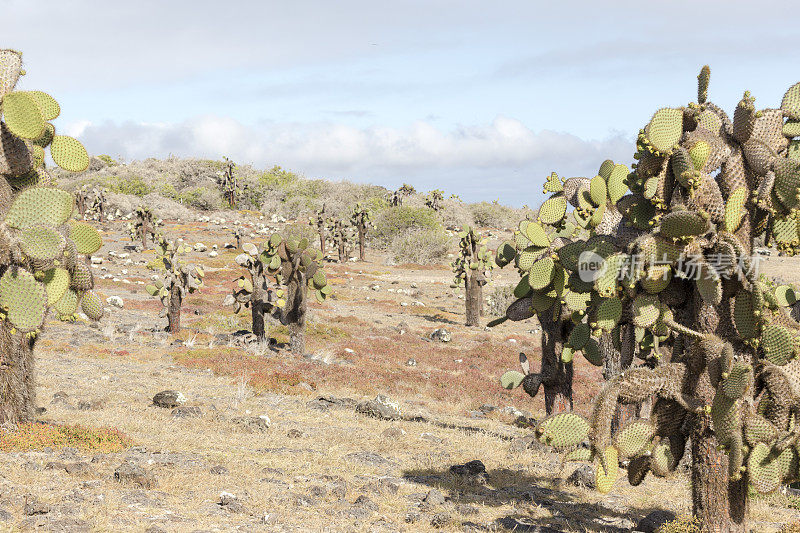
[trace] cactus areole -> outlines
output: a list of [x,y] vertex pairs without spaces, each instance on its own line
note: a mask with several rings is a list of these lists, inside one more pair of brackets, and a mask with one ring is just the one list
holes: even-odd
[[73,194],[53,187],[44,163],[45,149],[49,149],[55,163],[67,171],[81,172],[89,166],[88,154],[80,142],[70,137],[58,135],[52,122],[60,113],[58,102],[42,91],[15,91],[18,79],[23,74],[21,53],[11,50],[0,50],[0,184],[0,321],[0,424],[16,424],[34,420],[36,410],[33,350],[39,331],[43,328],[48,311],[52,308],[61,319],[73,319],[80,308],[89,319],[98,320],[104,314],[101,299],[93,291],[93,276],[85,258],[97,251],[102,243],[99,233],[90,225],[74,220],[75,198]]
[[[598,344],[607,334],[625,358],[642,360],[606,382],[594,404],[589,421],[572,412],[555,414],[536,425],[537,439],[567,453],[565,459],[593,461],[598,491],[611,491],[620,473],[617,461],[628,460],[628,482],[637,486],[646,475],[665,476],[674,471],[690,442],[693,512],[706,532],[747,532],[749,493],[772,493],[782,484],[798,480],[800,457],[800,360],[798,356],[800,326],[786,311],[796,299],[792,287],[778,285],[758,273],[757,260],[751,254],[754,238],[761,236],[789,254],[800,247],[800,83],[790,87],[777,108],[756,109],[753,97],[746,91],[731,117],[707,99],[710,70],[704,66],[699,76],[697,103],[658,110],[639,135],[633,172],[606,160],[594,178],[559,179],[554,173],[544,186],[552,195],[541,207],[538,221],[523,221],[514,240],[498,249],[498,258],[515,264],[522,275],[508,319],[553,315],[565,305],[575,325],[561,358],[570,360],[576,351],[598,365]],[[628,421],[613,434],[611,424],[618,404],[636,404],[646,400],[653,401],[650,419]],[[568,221],[588,230],[589,238],[550,237],[543,227],[565,225]],[[518,375],[506,373],[502,382],[510,388],[522,383]],[[567,202],[576,209],[567,214]],[[589,448],[578,447],[586,439]]]

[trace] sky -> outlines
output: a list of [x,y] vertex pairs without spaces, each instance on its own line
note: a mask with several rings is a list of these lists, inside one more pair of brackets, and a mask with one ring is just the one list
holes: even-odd
[[468,201],[495,200],[517,206],[541,203],[543,178],[554,170],[561,176],[593,176],[604,159],[631,164],[636,135],[659,107],[684,105],[696,99],[696,76],[703,64],[712,66],[709,99],[731,112],[745,89],[752,92],[759,107],[777,107],[785,90],[800,79],[800,30],[787,1],[673,1],[650,8],[648,2],[394,0],[192,1],[0,0],[0,47],[22,50],[27,74],[16,88],[48,91],[62,104],[59,131],[79,137],[91,154],[107,154],[126,161],[167,156],[218,158],[225,157],[263,169],[278,165],[309,177],[377,184],[393,189],[406,182],[423,191],[438,188]]

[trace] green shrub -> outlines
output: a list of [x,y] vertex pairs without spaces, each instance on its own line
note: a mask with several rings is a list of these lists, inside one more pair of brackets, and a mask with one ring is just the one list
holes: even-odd
[[276,165],[271,169],[263,173],[259,177],[259,181],[268,186],[282,188],[291,183],[298,181],[300,178],[296,173],[282,169],[280,166]]
[[312,248],[318,241],[318,235],[314,228],[305,223],[295,222],[286,226],[280,234],[287,239],[295,239],[299,240],[303,238],[307,238],[311,244]]
[[488,317],[500,317],[505,315],[509,305],[518,299],[514,295],[515,285],[505,286],[495,287],[491,294],[488,295],[486,312]]
[[160,185],[157,191],[160,195],[166,198],[172,199],[174,200],[178,198],[179,194],[175,187],[170,183],[164,183]]
[[118,162],[106,154],[101,154],[96,157],[105,163],[109,166],[114,166],[118,165]]
[[497,203],[484,201],[479,203],[471,204],[468,207],[477,226],[482,227],[488,227],[501,229],[506,228],[515,228],[522,217],[519,211],[510,207],[501,205]]
[[114,192],[142,197],[143,197],[152,192],[153,192],[153,188],[143,181],[141,177],[133,177],[131,178],[119,179],[112,183]]
[[392,243],[397,236],[405,236],[410,230],[427,230],[432,231],[437,230],[441,231],[441,224],[435,212],[423,207],[413,207],[400,206],[384,209],[374,219],[374,228],[371,233],[371,241],[378,247],[384,248]]
[[449,238],[441,227],[435,228],[416,228],[408,229],[394,237],[389,247],[391,259],[398,264],[410,263],[423,265],[441,263],[446,256],[448,251]]
[[219,191],[212,190],[203,186],[185,189],[178,195],[177,200],[182,203],[201,210],[209,210],[218,209],[221,203],[221,199]]

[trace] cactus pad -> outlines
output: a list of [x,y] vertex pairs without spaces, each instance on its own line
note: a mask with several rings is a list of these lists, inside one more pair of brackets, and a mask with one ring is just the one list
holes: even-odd
[[55,119],[59,116],[61,111],[58,102],[53,97],[46,93],[41,91],[30,91],[26,93],[35,101],[39,108],[42,118],[46,121],[50,121]]
[[645,136],[647,141],[657,152],[666,153],[671,153],[672,149],[679,141],[683,132],[683,113],[680,109],[662,108],[656,112],[648,124],[645,129]]
[[21,231],[18,236],[22,251],[26,256],[32,259],[42,261],[52,261],[61,255],[65,245],[65,241],[61,234],[51,228],[44,226],[31,226]]
[[619,475],[618,454],[618,450],[613,446],[608,446],[600,452],[603,456],[602,461],[598,458],[595,470],[595,483],[598,491],[604,494],[610,492]]
[[626,458],[638,455],[648,447],[656,432],[655,426],[649,420],[632,420],[619,430],[615,438],[615,444],[619,452],[620,458]]
[[100,320],[102,317],[104,312],[102,302],[99,296],[92,291],[86,291],[81,298],[81,308],[90,320]]
[[8,268],[0,279],[0,307],[5,311],[7,320],[17,329],[24,332],[34,331],[40,328],[44,321],[46,309],[47,297],[44,285],[38,282],[31,273],[21,268]]
[[501,386],[506,389],[513,389],[517,387],[521,384],[523,379],[524,379],[525,375],[518,371],[512,371],[504,372],[500,379]]
[[752,449],[748,458],[747,466],[750,482],[754,490],[762,494],[770,493],[778,488],[780,481],[778,462],[771,456],[770,447],[763,443],[757,443]]
[[541,225],[535,222],[529,222],[525,227],[525,235],[531,242],[535,246],[544,248],[549,247],[551,242],[544,229]]
[[555,265],[553,259],[548,256],[536,261],[531,268],[528,277],[528,282],[531,288],[535,290],[540,290],[546,287],[553,281],[555,274]]
[[55,135],[50,148],[54,162],[63,169],[72,172],[83,172],[89,167],[89,157],[87,152],[83,145],[77,140],[68,136]]
[[588,324],[584,323],[576,324],[570,333],[567,342],[567,344],[575,350],[582,350],[591,336],[591,330]]
[[794,288],[789,285],[781,285],[777,287],[776,286],[774,294],[779,306],[783,307],[787,307],[792,306],[798,301],[798,295],[795,291]]
[[709,222],[708,218],[694,212],[686,210],[679,210],[668,213],[661,221],[661,234],[670,238],[677,238],[697,236],[706,233],[710,228]]
[[596,319],[597,327],[604,331],[611,331],[619,322],[622,316],[622,304],[620,299],[614,298],[604,298],[596,308]]
[[633,322],[636,326],[645,328],[653,326],[660,315],[660,303],[657,296],[653,295],[639,294],[633,301]]
[[42,280],[44,284],[47,295],[47,305],[51,306],[61,299],[69,287],[70,283],[70,276],[68,270],[61,268],[54,268],[45,272],[45,276]]
[[538,213],[540,221],[549,225],[555,225],[562,221],[566,213],[567,205],[566,199],[564,198],[563,194],[557,194],[545,201],[541,206]]
[[676,461],[668,441],[662,440],[653,449],[650,459],[650,466],[652,473],[658,477],[665,477],[676,467]]
[[35,225],[58,226],[65,223],[72,215],[74,200],[73,195],[63,190],[52,188],[31,188],[23,191],[16,197],[6,216],[6,224],[11,227],[18,228],[25,228]]
[[648,294],[657,294],[664,290],[669,284],[672,279],[672,268],[668,265],[652,265],[647,270],[644,276],[640,281],[642,287]]
[[69,237],[75,244],[78,253],[85,255],[90,255],[98,251],[102,245],[102,239],[98,231],[91,225],[85,223],[69,220]]
[[60,319],[72,317],[76,313],[79,299],[77,292],[71,288],[67,290],[59,301],[55,303],[54,308],[59,315]]
[[588,448],[577,448],[567,453],[566,453],[562,459],[562,463],[571,462],[591,462],[593,459],[593,455],[592,451]]
[[766,359],[775,365],[782,366],[789,362],[794,356],[794,350],[795,350],[793,338],[790,332],[782,326],[774,324],[770,324],[764,328],[761,340],[761,346],[764,352]]
[[589,432],[589,424],[585,419],[574,413],[566,412],[549,416],[541,421],[537,426],[535,431],[537,439],[542,443],[557,449],[572,447],[577,445],[584,441],[588,436]]
[[722,391],[729,399],[740,399],[753,387],[753,370],[751,366],[743,362],[737,362],[732,365],[722,383]]
[[617,208],[623,215],[634,227],[644,230],[649,229],[653,224],[653,220],[656,214],[655,208],[650,201],[640,196],[634,195],[625,195],[616,204]]
[[800,120],[800,83],[796,83],[788,89],[783,98],[781,104],[782,111],[789,117],[794,120]]
[[5,122],[9,129],[14,135],[23,139],[34,140],[42,136],[45,130],[45,121],[35,100],[28,92],[17,91],[5,95],[2,99],[2,112]]
[[552,172],[546,179],[546,182],[543,189],[545,193],[555,193],[562,192],[564,189],[562,181],[556,173]]

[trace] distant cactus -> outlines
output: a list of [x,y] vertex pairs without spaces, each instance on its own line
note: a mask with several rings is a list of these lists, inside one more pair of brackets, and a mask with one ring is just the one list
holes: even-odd
[[264,250],[259,257],[262,263],[267,266],[267,274],[275,276],[278,283],[285,287],[286,303],[280,314],[281,322],[289,327],[291,353],[301,355],[305,353],[305,330],[307,309],[308,289],[311,288],[317,301],[323,303],[332,292],[323,269],[321,252],[310,250],[308,239],[286,239],[274,233],[264,245]]
[[328,220],[328,231],[329,231],[335,248],[336,248],[338,256],[338,261],[341,263],[346,263],[349,258],[348,246],[349,236],[347,227],[337,217],[330,217]]
[[[588,438],[590,450],[583,458],[595,461],[597,488],[606,493],[619,477],[618,460],[628,460],[628,480],[637,486],[648,473],[662,477],[675,470],[690,440],[692,464],[691,484],[694,513],[704,531],[747,532],[748,494],[769,492],[800,477],[800,421],[796,407],[800,401],[800,325],[786,312],[797,299],[792,287],[778,285],[759,275],[752,254],[754,237],[765,234],[785,251],[798,252],[800,241],[797,221],[800,211],[800,82],[787,91],[779,109],[756,110],[753,97],[746,91],[732,118],[706,98],[710,72],[706,66],[698,77],[698,102],[679,109],[660,108],[638,135],[635,172],[606,161],[595,178],[550,179],[544,187],[553,194],[539,210],[540,223],[555,225],[566,219],[566,200],[577,209],[569,215],[591,234],[588,238],[564,239],[556,245],[539,222],[522,223],[514,244],[505,244],[497,256],[516,263],[523,276],[517,289],[519,299],[506,314],[549,316],[564,305],[573,312],[574,327],[565,347],[594,361],[603,338],[612,339],[626,360],[635,354],[646,361],[609,379],[596,399],[590,421],[571,413],[561,413],[540,422],[535,433],[541,442],[568,451]],[[627,422],[614,434],[612,424],[618,404],[635,404],[653,398],[651,418]],[[504,376],[513,386],[519,375]]]
[[437,212],[441,210],[443,206],[442,203],[444,199],[444,191],[436,189],[429,192],[425,200],[425,205],[431,209]]
[[483,314],[483,287],[487,282],[487,273],[491,271],[494,263],[494,254],[486,247],[486,240],[481,238],[471,226],[459,233],[459,254],[451,265],[455,274],[454,287],[464,284],[466,293],[466,326],[480,326],[480,318]]
[[387,195],[388,202],[391,207],[397,207],[402,206],[403,199],[403,195],[398,191],[393,191]]
[[160,224],[159,220],[155,219],[153,213],[148,207],[140,206],[135,210],[135,218],[133,222],[128,223],[128,231],[132,240],[140,240],[142,244],[143,249],[147,249],[148,236],[152,238],[155,243],[157,237],[157,229]]
[[249,274],[236,279],[237,286],[224,302],[235,306],[236,314],[244,307],[249,307],[251,311],[253,333],[259,341],[264,341],[268,338],[264,318],[265,314],[271,314],[285,306],[285,292],[282,288],[270,286],[268,275],[275,277],[279,271],[281,261],[279,256],[275,255],[269,256],[268,247],[260,251],[253,243],[245,243],[242,247],[244,253],[237,256],[235,260],[238,265],[247,269]]
[[351,212],[351,222],[357,230],[359,247],[359,260],[363,262],[365,259],[365,243],[367,231],[371,224],[370,211],[359,203],[358,202]]
[[416,192],[415,188],[411,185],[405,183],[398,189],[398,193],[402,196],[406,197],[416,193]]
[[237,200],[240,192],[235,172],[236,165],[233,161],[226,157],[224,157],[224,170],[220,179],[220,183],[222,188],[223,196],[226,202],[231,209],[235,209],[237,205]]
[[234,237],[237,251],[242,249],[242,247],[243,229],[239,226],[237,226],[234,231]]
[[74,193],[76,205],[80,219],[84,221],[88,207],[88,196],[85,187],[81,187]]
[[61,318],[74,318],[79,308],[92,320],[98,320],[103,314],[102,300],[93,291],[93,275],[84,257],[96,252],[102,244],[100,234],[88,224],[72,220],[75,203],[74,194],[50,186],[51,180],[44,163],[46,147],[57,165],[67,171],[82,172],[89,166],[89,157],[81,143],[70,137],[58,135],[51,121],[61,113],[58,103],[47,94],[39,91],[14,91],[17,81],[22,74],[22,54],[12,50],[0,50],[0,175],[0,210],[2,217],[0,228],[0,377],[0,425],[11,425],[31,421],[35,418],[36,402],[33,349],[39,332],[43,327],[48,310],[52,307]]
[[167,240],[162,236],[158,241],[155,248],[161,259],[165,272],[163,279],[147,285],[145,288],[149,295],[160,298],[163,306],[160,316],[168,316],[168,331],[174,334],[179,332],[181,328],[181,308],[183,300],[186,296],[202,287],[204,274],[202,267],[184,263],[180,260],[179,256],[192,250],[188,245]]
[[313,222],[316,224],[318,235],[319,233],[320,248],[323,258],[326,252],[327,228],[327,220],[325,217],[325,204],[323,204],[322,208],[316,212],[316,218]]
[[106,217],[105,208],[106,205],[105,190],[101,188],[94,188],[91,197],[92,200],[88,207],[87,211],[91,214],[92,218],[100,222],[104,221]]

